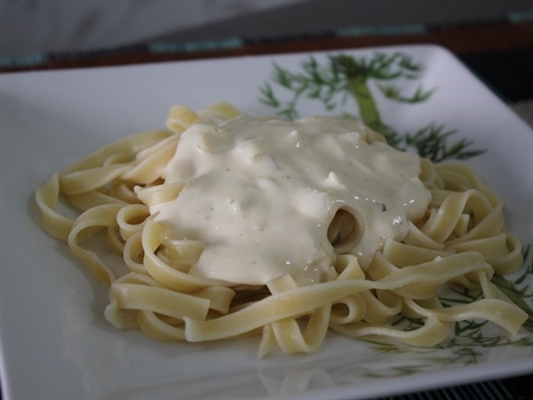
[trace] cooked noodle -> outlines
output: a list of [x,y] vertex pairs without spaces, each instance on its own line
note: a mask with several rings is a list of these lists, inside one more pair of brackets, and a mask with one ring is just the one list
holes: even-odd
[[[410,221],[408,235],[400,241],[389,238],[364,269],[350,250],[360,234],[357,218],[344,208],[337,211],[328,229],[328,238],[337,254],[327,276],[319,283],[300,285],[289,273],[259,285],[236,284],[189,273],[190,266],[195,264],[208,244],[201,241],[174,238],[170,227],[154,219],[150,212],[150,206],[174,200],[183,189],[183,184],[165,182],[164,171],[179,146],[180,134],[201,120],[216,123],[236,117],[239,112],[227,104],[218,104],[198,114],[183,107],[173,107],[167,120],[168,130],[147,132],[123,139],[104,147],[58,174],[54,174],[36,193],[37,203],[42,212],[44,229],[57,238],[67,242],[74,254],[88,267],[95,278],[109,288],[110,301],[105,310],[106,319],[119,329],[139,329],[156,340],[200,342],[238,337],[245,335],[262,335],[258,356],[264,356],[276,343],[285,353],[312,352],[320,347],[329,329],[353,338],[376,336],[395,338],[413,346],[434,346],[448,338],[452,322],[478,318],[488,320],[515,335],[528,316],[509,300],[491,281],[494,274],[505,274],[516,270],[522,263],[521,247],[518,239],[504,228],[501,199],[484,185],[473,170],[463,165],[437,164],[422,159],[420,178],[431,194],[431,200],[422,218]],[[102,260],[102,256],[84,247],[86,241],[99,236],[103,228],[111,251],[121,253],[126,269],[117,276]],[[460,285],[468,289],[481,291],[483,297],[466,305],[444,307],[438,297],[439,290],[449,285]],[[423,320],[421,328],[407,331],[392,326],[390,322],[401,315]],[[61,196],[82,212],[72,220],[56,211]]]

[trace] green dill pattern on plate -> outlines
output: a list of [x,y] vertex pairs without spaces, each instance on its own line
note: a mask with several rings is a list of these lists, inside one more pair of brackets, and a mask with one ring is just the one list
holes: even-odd
[[[292,120],[301,117],[297,107],[305,100],[319,103],[326,112],[335,112],[357,118],[363,123],[383,135],[391,146],[403,151],[412,150],[420,156],[435,162],[450,160],[465,160],[484,154],[487,150],[474,148],[471,140],[462,138],[452,141],[458,133],[456,129],[449,129],[442,123],[433,122],[413,132],[401,132],[384,123],[372,88],[376,88],[387,101],[408,104],[417,104],[430,101],[437,92],[436,88],[426,89],[419,83],[413,93],[407,95],[394,81],[398,79],[419,80],[423,78],[424,66],[409,55],[401,52],[385,53],[377,52],[367,57],[344,54],[329,55],[322,65],[313,55],[302,59],[299,70],[291,70],[273,62],[271,76],[258,88],[260,93],[258,100],[274,110],[276,115],[285,119]],[[399,348],[393,344],[362,339],[381,354],[404,354],[411,352],[417,355],[412,364],[393,366],[382,372],[388,376],[403,376],[446,366],[477,364],[491,349],[507,346],[517,347],[533,347],[533,310],[531,303],[533,288],[527,283],[533,274],[533,244],[523,245],[524,263],[511,280],[499,275],[493,277],[492,282],[514,303],[529,315],[523,327],[527,334],[519,334],[518,338],[487,334],[483,329],[488,321],[468,320],[454,323],[454,337],[446,342],[431,348]],[[481,295],[463,288],[459,290],[455,288],[439,297],[444,307],[471,303]],[[390,324],[408,331],[418,328],[423,324],[421,320],[400,316]],[[346,110],[349,98],[355,101],[356,109]],[[279,91],[290,93],[288,100],[282,100]],[[367,376],[383,376],[369,370]]]
[[[288,119],[296,119],[299,115],[297,108],[299,101],[304,98],[320,102],[326,111],[332,111],[344,106],[349,98],[353,98],[357,105],[356,113],[344,112],[356,116],[367,126],[384,135],[390,145],[402,150],[415,149],[418,154],[435,162],[451,159],[466,159],[482,154],[485,150],[471,148],[473,143],[465,138],[448,144],[447,140],[457,131],[445,129],[445,125],[433,122],[413,132],[399,132],[383,122],[374,94],[369,83],[373,80],[383,96],[390,101],[399,103],[414,104],[427,102],[436,91],[435,87],[426,91],[420,83],[414,93],[407,95],[392,81],[402,78],[410,80],[421,79],[424,69],[423,65],[414,61],[411,56],[403,53],[375,53],[369,58],[341,54],[328,56],[328,62],[322,65],[312,56],[302,61],[300,71],[293,72],[273,62],[273,71],[270,81],[265,82],[259,89],[261,94],[259,100],[264,104],[275,109],[278,116]],[[276,93],[276,86],[289,91],[292,95],[288,101],[281,101]]]

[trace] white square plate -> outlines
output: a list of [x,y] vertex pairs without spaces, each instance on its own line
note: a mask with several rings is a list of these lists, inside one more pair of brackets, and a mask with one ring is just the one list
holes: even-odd
[[[108,142],[140,131],[163,127],[170,106],[177,103],[198,110],[223,99],[252,115],[270,115],[276,111],[260,101],[260,87],[267,82],[282,96],[284,91],[272,81],[273,63],[294,72],[302,71],[302,63],[311,56],[325,66],[329,55],[342,53],[369,60],[377,54],[403,53],[426,67],[418,79],[398,79],[394,81],[403,92],[413,94],[419,84],[435,93],[419,104],[400,103],[384,97],[374,81],[368,81],[384,122],[402,132],[413,132],[435,121],[456,132],[452,138],[472,140],[472,148],[487,149],[485,154],[466,160],[478,170],[483,180],[504,198],[508,227],[519,236],[525,247],[533,242],[533,131],[451,54],[436,46],[410,46],[402,47],[223,59],[120,67],[6,74],[0,76],[1,225],[0,308],[2,390],[5,398],[220,398],[299,397],[303,398],[360,399],[533,372],[533,334],[524,330],[514,341],[487,333],[455,345],[429,349],[390,348],[329,334],[322,348],[312,355],[285,355],[277,353],[256,361],[257,339],[205,344],[171,344],[154,342],[136,331],[118,332],[104,320],[103,311],[108,297],[105,289],[94,282],[87,271],[70,254],[66,246],[42,232],[34,200],[34,189],[62,168]],[[320,100],[300,100],[297,107],[301,116],[327,113]],[[353,98],[347,97],[345,103],[339,102],[329,113],[359,113]],[[526,262],[530,270],[520,287],[533,287],[532,258]]]

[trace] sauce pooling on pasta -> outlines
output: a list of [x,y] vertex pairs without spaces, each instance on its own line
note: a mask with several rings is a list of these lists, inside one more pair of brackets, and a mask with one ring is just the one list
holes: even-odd
[[378,135],[350,119],[326,117],[313,117],[290,122],[278,120],[262,120],[243,115],[223,123],[197,123],[182,133],[176,153],[164,172],[165,183],[180,183],[185,185],[176,199],[152,206],[150,211],[154,219],[171,227],[173,239],[202,240],[206,245],[197,263],[191,266],[189,273],[238,284],[263,285],[268,281],[289,273],[300,286],[327,280],[335,254],[350,253],[357,255],[363,268],[369,265],[376,251],[381,248],[388,237],[401,241],[408,233],[408,221],[421,218],[430,201],[430,193],[419,179],[420,161],[417,155],[397,151],[386,144]]

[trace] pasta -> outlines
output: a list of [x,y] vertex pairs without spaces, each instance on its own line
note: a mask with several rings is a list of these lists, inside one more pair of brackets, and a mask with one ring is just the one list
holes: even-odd
[[[392,204],[372,200],[353,207],[338,206],[323,217],[327,224],[317,240],[323,248],[319,252],[313,244],[312,261],[304,268],[295,243],[309,242],[299,224],[285,229],[282,222],[260,216],[248,223],[256,231],[266,231],[265,223],[278,235],[288,232],[280,241],[288,246],[286,259],[267,272],[251,266],[253,257],[262,251],[244,242],[251,251],[224,253],[214,245],[220,238],[191,234],[197,227],[181,232],[181,227],[197,220],[195,204],[224,201],[218,191],[201,194],[185,209],[176,199],[191,197],[190,182],[201,178],[185,179],[182,174],[198,177],[203,164],[189,164],[175,158],[187,142],[185,135],[202,138],[200,142],[190,142],[200,153],[219,158],[228,144],[219,140],[225,128],[239,120],[256,127],[286,126],[275,120],[250,120],[227,103],[218,103],[198,113],[181,106],[171,107],[166,129],[141,133],[107,145],[60,173],[56,173],[36,191],[36,201],[42,213],[44,230],[65,242],[98,281],[109,287],[109,304],[105,310],[105,318],[118,329],[138,329],[156,340],[198,342],[261,335],[258,356],[263,357],[277,344],[285,353],[311,353],[321,346],[329,329],[353,338],[383,337],[422,347],[436,345],[448,339],[452,322],[478,318],[487,319],[512,334],[517,333],[528,316],[491,283],[493,275],[514,272],[522,263],[521,247],[518,238],[505,229],[501,199],[484,185],[473,170],[463,165],[438,164],[410,155],[399,155],[406,168],[416,164],[416,175],[394,188],[396,194],[409,182],[405,196],[418,196],[402,214],[393,214]],[[401,153],[388,148],[380,135],[360,126],[357,138],[346,136],[353,121],[339,122],[339,140],[361,140],[361,146],[376,146],[389,157]],[[456,285],[481,292],[480,299],[466,305],[444,307],[439,299],[440,290]],[[250,146],[248,139],[236,148],[261,171],[281,171],[279,162]],[[314,214],[324,200],[321,189],[306,190],[295,193],[295,203],[302,214]],[[369,232],[366,212],[354,211],[354,207],[366,207],[378,217],[395,218],[386,226],[398,226],[397,233],[377,232],[379,244]],[[110,251],[120,255],[125,263],[122,270],[113,269],[86,242],[104,239]],[[424,321],[419,329],[406,331],[393,327],[391,322],[400,315]],[[233,214],[253,216],[254,203],[268,205],[259,198],[239,205],[231,204]],[[329,173],[325,182],[340,193],[347,187],[339,171]],[[76,218],[70,218],[56,211],[63,198],[80,211]],[[181,208],[180,221],[173,225],[172,209],[164,207],[175,203]],[[307,138],[292,130],[288,135],[298,148]],[[387,165],[389,158],[382,158],[384,177],[393,169],[403,170],[401,165]],[[276,181],[260,178],[258,184],[279,191]],[[270,241],[260,237],[258,243],[268,249],[262,253],[271,253]],[[319,142],[319,146],[338,152],[340,147]],[[211,269],[203,259],[213,253],[209,260],[220,265]],[[245,266],[234,271],[232,257]],[[229,194],[236,187],[222,182]],[[323,120],[305,120],[311,127]],[[313,269],[313,274],[302,274],[304,270]],[[299,237],[293,243],[288,236]]]

